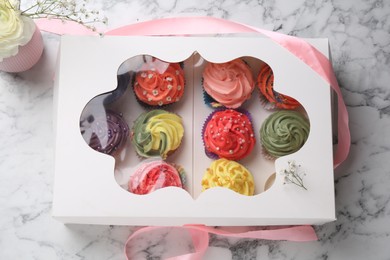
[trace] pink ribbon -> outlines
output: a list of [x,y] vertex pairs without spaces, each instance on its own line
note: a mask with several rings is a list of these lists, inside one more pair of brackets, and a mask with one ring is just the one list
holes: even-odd
[[[168,258],[167,260],[201,260],[207,250],[209,243],[209,233],[228,237],[245,238],[272,240],[285,240],[299,242],[316,241],[317,237],[313,228],[307,225],[298,226],[282,227],[283,228],[276,227],[272,229],[251,231],[238,233],[234,233],[223,230],[201,225],[186,225],[182,227],[171,227],[177,229],[183,229],[189,232],[191,236],[195,252]],[[126,259],[130,260],[129,256],[128,247],[132,240],[144,234],[147,234],[153,231],[162,229],[167,227],[145,227],[136,231],[130,236],[126,242],[125,251]]]
[[74,35],[97,35],[97,33],[78,23],[70,21],[63,21],[59,19],[55,19],[39,18],[41,19],[36,19],[34,20],[35,24],[39,27],[41,31],[44,31],[60,35],[67,35],[65,34]]
[[[341,91],[333,71],[331,62],[318,50],[302,39],[275,32],[265,30],[226,20],[210,17],[183,17],[181,18],[172,18],[162,19],[133,24],[107,31],[105,35],[141,35],[145,36],[215,34],[244,33],[259,33],[266,36],[286,49],[310,67],[324,79],[332,88],[337,93],[338,103],[338,136],[339,136],[337,149],[334,155],[334,168],[338,166],[346,159],[349,152],[350,144],[350,133],[348,123],[348,115]],[[276,240],[303,241],[318,240],[314,230],[311,226],[295,226],[284,228],[272,228],[267,230],[263,230],[240,233],[232,233],[215,228],[197,225],[187,225],[182,227],[174,227],[188,230],[191,235],[195,252],[171,258],[169,260],[192,260],[201,259],[206,251],[209,243],[209,233],[231,237]],[[76,23],[59,23],[54,20],[39,20],[35,22],[42,30],[62,34],[95,34]],[[133,233],[126,242],[126,247],[136,237],[150,231],[163,228],[164,227],[145,227]],[[128,260],[127,252],[125,252]]]

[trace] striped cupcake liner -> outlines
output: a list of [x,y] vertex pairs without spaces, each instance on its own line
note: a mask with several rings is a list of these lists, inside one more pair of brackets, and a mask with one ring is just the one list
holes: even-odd
[[21,72],[26,71],[33,67],[39,60],[42,55],[44,46],[42,36],[40,31],[38,27],[36,27],[35,31],[31,39],[27,44],[23,46],[19,46],[19,50],[17,55],[3,59],[0,63],[0,71],[3,71],[13,73]]

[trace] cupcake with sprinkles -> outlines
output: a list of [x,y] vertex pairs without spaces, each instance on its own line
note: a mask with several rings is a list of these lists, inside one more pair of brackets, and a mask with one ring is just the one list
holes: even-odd
[[158,109],[143,113],[135,120],[131,135],[132,137],[132,143],[138,155],[145,158],[160,156],[165,159],[172,153],[179,148],[184,134],[184,129],[181,117],[173,113],[168,112],[164,110]]
[[202,191],[212,188],[217,187],[222,187],[230,189],[238,193],[243,195],[250,196],[254,195],[255,186],[253,177],[249,170],[242,165],[234,161],[229,160],[225,159],[219,159],[212,162],[210,166],[206,170],[201,182],[202,187]]
[[185,173],[182,167],[178,165],[165,162],[161,160],[153,160],[151,161],[142,163],[135,171],[131,176],[128,185],[128,191],[135,194],[142,195],[148,194],[156,190],[167,187],[175,187],[184,188],[185,184]]
[[134,92],[139,102],[147,106],[159,107],[177,102],[182,98],[184,91],[185,83],[184,72],[179,63],[167,63],[156,58],[148,57],[151,59],[146,59],[140,70],[136,74],[133,86]]
[[255,139],[252,124],[250,118],[249,113],[245,111],[240,112],[232,109],[221,110],[215,111],[209,115],[203,127],[202,136],[205,148],[206,155],[212,159],[223,158],[231,160],[241,160],[250,154],[254,147],[255,143]]
[[213,107],[239,108],[244,102],[250,98],[254,88],[254,82],[251,70],[247,64],[241,59],[237,59],[224,63],[208,63],[203,72],[203,82],[205,103]]
[[105,112],[99,115],[91,114],[84,118],[80,122],[80,127],[81,133],[84,139],[89,146],[96,151],[115,156],[124,148],[126,142],[129,135],[129,128],[122,115],[115,112],[111,110],[106,110]]
[[266,64],[265,64],[258,74],[257,80],[257,84],[260,91],[260,100],[264,108],[270,110],[278,108],[281,109],[286,109],[291,110],[296,108],[300,106],[299,102],[291,97],[281,94],[273,90],[274,77],[272,69]]
[[264,153],[267,158],[272,159],[278,158],[296,152],[304,145],[309,135],[310,127],[308,119],[299,112],[287,110],[281,110],[270,115],[263,123],[260,130],[260,138]]

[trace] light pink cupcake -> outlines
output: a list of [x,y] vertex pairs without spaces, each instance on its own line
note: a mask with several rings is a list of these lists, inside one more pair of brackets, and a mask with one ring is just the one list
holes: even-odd
[[237,59],[224,63],[208,63],[203,72],[203,84],[204,90],[209,96],[205,95],[205,102],[213,107],[239,108],[246,100],[250,98],[255,86],[252,73],[248,65],[241,59]]
[[169,187],[173,186],[174,187],[184,188],[185,176],[184,171],[182,167],[175,164],[170,164],[162,160],[151,160],[153,161],[146,162],[139,166],[130,178],[128,185],[128,190],[132,193],[140,195],[148,194],[158,189]]

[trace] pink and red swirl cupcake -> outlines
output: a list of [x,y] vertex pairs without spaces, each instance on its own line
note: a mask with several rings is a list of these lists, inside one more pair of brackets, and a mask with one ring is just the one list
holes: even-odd
[[206,155],[214,159],[219,158],[223,158],[231,160],[241,160],[250,154],[254,147],[255,143],[255,139],[251,121],[247,112],[242,113],[238,111],[230,109],[222,110],[211,113],[207,119],[203,128],[203,143],[204,141]]
[[225,63],[208,63],[203,72],[203,85],[205,92],[215,101],[208,101],[206,96],[204,100],[208,103],[213,107],[219,107],[223,106],[229,108],[239,108],[246,100],[250,98],[254,88],[254,82],[251,70],[247,64],[241,59],[236,59]]
[[182,188],[184,187],[184,173],[183,169],[179,166],[170,164],[165,162],[161,160],[152,161],[143,163],[132,175],[128,183],[128,190],[132,193],[141,195],[148,194],[158,189],[172,186]]
[[257,82],[259,89],[261,93],[260,96],[260,100],[263,105],[265,109],[273,109],[277,108],[284,109],[294,109],[301,105],[299,102],[291,97],[281,94],[273,90],[274,77],[272,69],[266,64],[260,71],[257,78]]
[[80,121],[80,127],[81,133],[84,139],[91,148],[95,150],[106,154],[115,155],[119,153],[124,146],[129,135],[129,128],[122,115],[115,112],[111,110],[106,110],[105,113],[98,115],[89,115],[85,118]]
[[139,102],[151,106],[161,106],[173,103],[179,101],[183,94],[185,85],[184,72],[179,63],[168,63],[155,58],[153,58],[143,64],[143,65],[136,75],[133,90]]

